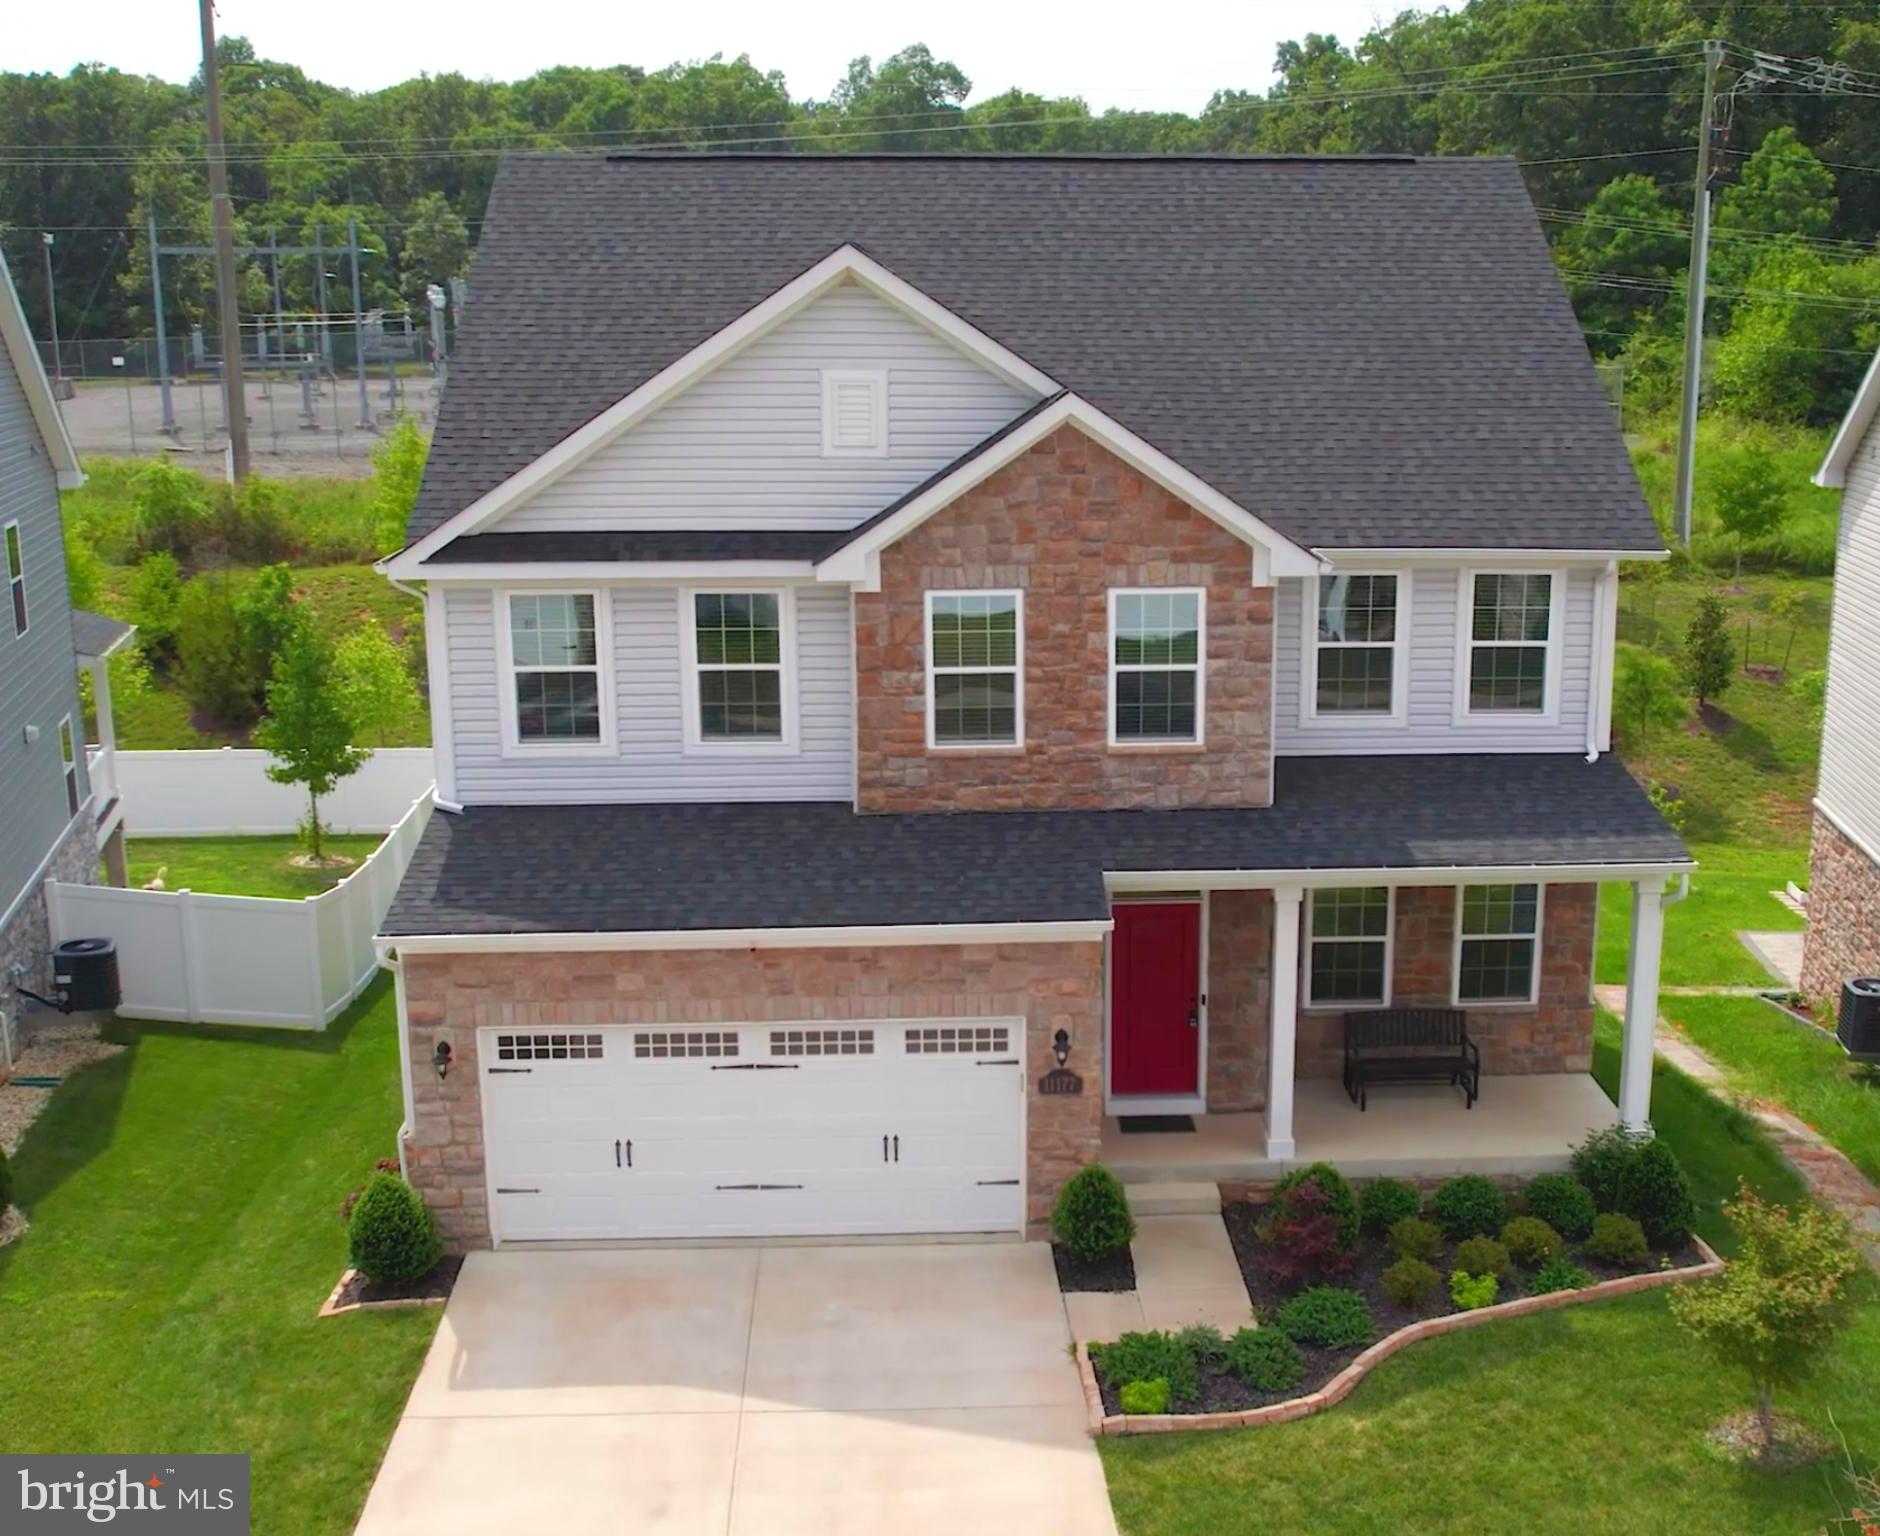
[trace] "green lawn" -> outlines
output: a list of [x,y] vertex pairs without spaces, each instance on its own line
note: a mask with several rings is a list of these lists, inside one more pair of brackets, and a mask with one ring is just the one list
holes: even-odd
[[73,1077],[55,1096],[17,1155],[18,1201],[34,1225],[0,1256],[0,1444],[15,1452],[158,1450],[247,1452],[252,1456],[253,1530],[275,1536],[350,1532],[438,1319],[437,1310],[361,1314],[318,1322],[313,1315],[346,1263],[339,1202],[392,1147],[400,1112],[393,988],[383,977],[323,1035],[153,1024],[116,1026],[130,1049]]
[[[332,887],[352,869],[299,869],[288,861],[304,849],[298,837],[288,836],[229,836],[164,839],[130,838],[127,849],[130,885],[140,888],[161,871],[166,888],[173,891],[185,888],[201,893],[297,898],[315,895]],[[362,861],[384,840],[379,834],[329,836],[325,841],[326,851]]]
[[[1692,877],[1689,897],[1667,910],[1661,981],[1667,985],[1779,985],[1735,936],[1739,930],[1801,930],[1804,921],[1770,895],[1790,881],[1807,886],[1809,847],[1803,842],[1765,846],[1743,843],[1694,843],[1691,850],[1700,867]],[[1631,887],[1623,883],[1601,887],[1596,967],[1600,983],[1625,983],[1630,941]]]

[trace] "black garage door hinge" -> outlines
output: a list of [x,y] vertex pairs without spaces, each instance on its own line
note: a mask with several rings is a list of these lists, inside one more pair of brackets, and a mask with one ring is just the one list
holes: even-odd
[[797,1184],[765,1183],[743,1183],[739,1184],[716,1184],[715,1189],[721,1191],[768,1191],[801,1190],[804,1186]]
[[745,1062],[730,1064],[714,1064],[710,1069],[714,1071],[743,1070],[759,1071],[764,1070],[798,1070],[801,1064],[795,1063]]
[[977,1180],[978,1187],[1001,1186],[1017,1186],[1021,1181],[1016,1178],[1009,1179],[983,1180]]
[[490,1074],[523,1074],[532,1073],[533,1068],[497,1067],[490,1067],[485,1070]]
[[495,1192],[500,1195],[507,1194],[537,1194],[541,1192],[539,1188],[504,1187],[498,1186]]

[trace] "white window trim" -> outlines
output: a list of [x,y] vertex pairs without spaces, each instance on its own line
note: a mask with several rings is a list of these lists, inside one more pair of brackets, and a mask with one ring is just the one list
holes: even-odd
[[[888,374],[886,369],[824,369],[821,374],[822,454],[826,458],[884,458],[888,456]],[[834,441],[835,418],[834,399],[838,386],[865,382],[872,390],[874,439],[872,446],[864,447],[841,446]]]
[[[1207,599],[1206,588],[1192,586],[1110,588],[1108,594],[1108,619],[1105,639],[1107,679],[1106,728],[1108,746],[1114,749],[1198,748],[1206,745]],[[1118,601],[1125,596],[1194,595],[1197,599],[1197,658],[1193,666],[1196,679],[1195,700],[1195,734],[1192,739],[1164,738],[1119,738],[1117,731],[1117,679],[1120,672],[1181,670],[1186,664],[1142,666],[1119,664],[1116,658],[1117,616]]]
[[[734,583],[717,583],[682,587],[677,595],[682,679],[682,705],[685,755],[697,756],[785,756],[800,752],[797,694],[796,588]],[[703,736],[699,687],[701,668],[698,658],[694,598],[713,594],[768,595],[778,602],[780,655],[778,664],[782,734],[781,739],[708,739]]]
[[[1386,884],[1387,900],[1386,928],[1382,940],[1384,945],[1383,992],[1381,1000],[1357,1002],[1332,999],[1321,1001],[1312,996],[1312,951],[1315,944],[1377,943],[1378,938],[1350,936],[1314,938],[1312,931],[1312,907],[1319,890],[1311,887],[1306,891],[1306,908],[1302,918],[1300,950],[1301,969],[1300,986],[1301,1006],[1308,1009],[1350,1012],[1383,1010],[1391,1006],[1393,991],[1397,886]],[[1353,886],[1349,887],[1326,887],[1322,889],[1372,889],[1376,887]]]
[[[1567,576],[1563,568],[1538,569],[1500,566],[1465,567],[1458,572],[1456,672],[1453,721],[1460,726],[1506,725],[1543,727],[1558,724],[1561,709],[1563,637]],[[1546,644],[1545,697],[1542,711],[1475,710],[1470,707],[1470,686],[1474,645],[1479,644],[1510,648],[1534,642],[1475,642],[1473,636],[1474,584],[1478,576],[1548,577],[1550,581],[1549,634]]]
[[[493,594],[498,664],[499,713],[502,733],[501,754],[506,758],[581,758],[616,754],[611,595],[607,587],[567,588],[518,587],[497,589]],[[583,595],[594,600],[600,735],[596,741],[525,741],[520,737],[515,694],[516,666],[514,659],[510,607],[513,596],[537,596]]]
[[[1456,886],[1453,921],[1451,1001],[1453,1006],[1464,1009],[1521,1009],[1535,1007],[1538,1003],[1544,956],[1546,882],[1538,880],[1485,880]],[[1462,930],[1464,890],[1472,885],[1533,884],[1536,889],[1535,924],[1533,934],[1475,934],[1465,936],[1469,939],[1531,939],[1535,949],[1527,998],[1464,1000],[1460,993],[1460,958],[1465,937]]]
[[[62,777],[67,799],[69,815],[75,817],[83,807],[84,801],[79,780],[80,746],[71,715],[61,717],[58,727],[58,742],[61,758]],[[70,757],[65,756],[69,749]]]
[[[1026,744],[1025,713],[1025,611],[1022,587],[990,587],[981,589],[938,589],[925,592],[923,641],[925,657],[926,738],[928,749],[938,752],[1023,752]],[[933,614],[935,598],[1008,596],[1015,599],[1016,646],[1013,666],[968,666],[944,668],[946,674],[1013,671],[1015,679],[1015,708],[1014,739],[1010,741],[938,741],[936,734],[936,707],[935,682],[940,670],[933,659]]]
[[[1391,707],[1387,712],[1320,711],[1317,700],[1319,654],[1323,645],[1318,636],[1320,578],[1306,578],[1303,583],[1300,723],[1336,729],[1406,727],[1409,674],[1409,641],[1412,617],[1412,572],[1369,567],[1360,569],[1340,569],[1325,573],[1332,576],[1365,577],[1389,576],[1397,579],[1396,633],[1390,647],[1392,658]],[[1342,648],[1342,643],[1332,642],[1333,648]]]
[[[19,611],[26,618],[23,626],[16,625],[16,637],[23,637],[30,631],[31,623],[30,603],[25,590],[26,563],[24,534],[19,520],[14,518],[0,527],[0,567],[6,567],[8,593],[7,598],[7,616],[9,623],[14,620],[13,587],[17,585],[20,591]],[[19,567],[17,575],[13,572],[6,551],[8,535],[16,542],[19,552]]]

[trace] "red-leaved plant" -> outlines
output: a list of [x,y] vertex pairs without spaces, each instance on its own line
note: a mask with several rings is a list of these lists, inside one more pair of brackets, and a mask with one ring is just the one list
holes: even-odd
[[1289,1290],[1339,1279],[1349,1270],[1357,1255],[1339,1246],[1340,1221],[1323,1189],[1310,1180],[1295,1186],[1275,1203],[1262,1229],[1265,1267],[1277,1283]]

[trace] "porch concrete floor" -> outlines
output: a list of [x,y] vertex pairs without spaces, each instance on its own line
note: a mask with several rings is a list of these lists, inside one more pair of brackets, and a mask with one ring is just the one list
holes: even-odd
[[1589,1074],[1528,1074],[1484,1077],[1477,1105],[1466,1110],[1460,1092],[1439,1084],[1371,1088],[1368,1111],[1360,1112],[1335,1079],[1300,1080],[1295,1087],[1294,1123],[1296,1156],[1283,1162],[1265,1156],[1265,1117],[1259,1113],[1197,1115],[1194,1133],[1123,1134],[1115,1118],[1105,1119],[1100,1158],[1126,1184],[1192,1180],[1231,1181],[1276,1178],[1291,1167],[1323,1159],[1350,1176],[1439,1175],[1468,1172],[1528,1175],[1566,1169],[1570,1146],[1618,1118],[1613,1104]]

